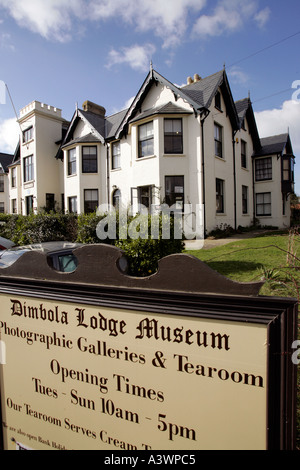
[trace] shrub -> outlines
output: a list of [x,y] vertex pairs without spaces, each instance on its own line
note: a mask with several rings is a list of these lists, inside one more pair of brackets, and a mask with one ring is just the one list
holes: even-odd
[[77,218],[74,214],[51,213],[47,214],[42,212],[36,215],[32,214],[28,216],[16,215],[10,215],[0,219],[0,235],[11,240],[17,245],[22,245],[52,241],[66,240],[67,241],[75,241],[77,236]]
[[148,276],[157,271],[158,265],[158,261],[162,258],[171,254],[183,252],[184,246],[182,239],[174,239],[174,221],[172,217],[170,219],[170,238],[164,238],[162,225],[163,223],[163,218],[161,215],[156,217],[156,222],[159,230],[156,238],[151,237],[151,216],[145,216],[143,220],[140,215],[131,219],[131,222],[141,221],[143,227],[137,225],[137,232],[139,227],[145,236],[147,232],[148,238],[129,238],[121,240],[117,240],[115,244],[123,251],[128,261],[129,267],[128,274],[134,276]]
[[77,237],[77,242],[89,244],[105,242],[105,240],[100,240],[97,235],[96,230],[98,224],[104,216],[99,216],[95,213],[91,213],[89,214],[81,214],[78,216]]

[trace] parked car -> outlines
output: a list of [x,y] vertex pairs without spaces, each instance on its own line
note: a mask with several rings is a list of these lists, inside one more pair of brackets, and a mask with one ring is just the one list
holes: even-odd
[[3,237],[0,237],[0,250],[4,250],[12,248],[14,246],[15,246],[14,242],[13,242],[10,240]]
[[38,244],[34,244],[23,246],[14,246],[1,252],[0,253],[0,268],[4,268],[10,266],[26,252],[35,251],[46,253],[48,258],[49,265],[55,269],[62,272],[73,272],[77,266],[77,259],[73,253],[74,249],[82,245],[83,244],[63,241],[57,241],[53,242],[46,242]]

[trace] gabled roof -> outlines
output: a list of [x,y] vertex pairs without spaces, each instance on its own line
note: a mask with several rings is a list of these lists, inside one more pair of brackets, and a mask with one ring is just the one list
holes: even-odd
[[235,102],[235,104],[239,120],[240,127],[241,129],[246,118],[248,123],[250,133],[252,137],[253,145],[255,152],[259,152],[261,148],[261,143],[258,131],[254,114],[250,98],[246,98]]
[[235,102],[237,112],[240,122],[241,126],[242,124],[244,119],[245,119],[248,108],[250,103],[249,98],[246,98]]
[[192,112],[185,108],[180,107],[173,103],[169,102],[169,103],[161,105],[161,106],[155,108],[151,108],[137,115],[135,115],[137,116],[128,122],[132,123],[142,119],[155,115],[164,114],[173,114],[171,115],[178,114],[191,114]]
[[0,153],[0,172],[5,172],[7,174],[9,165],[12,163],[14,156],[15,155],[4,153]]
[[79,117],[80,117],[88,123],[91,127],[93,131],[95,130],[98,137],[101,142],[104,143],[105,137],[105,117],[94,113],[89,111],[79,110],[78,111]]
[[97,136],[91,133],[73,140],[69,141],[61,146],[62,150],[63,149],[66,147],[80,143],[98,143],[100,140]]
[[283,155],[284,150],[287,149],[287,154],[293,155],[293,151],[290,138],[289,133],[286,133],[264,138],[261,138],[261,143],[262,147],[261,147],[260,151],[254,153],[253,157],[272,155]]
[[122,133],[125,132],[128,125],[135,117],[140,108],[142,102],[151,86],[156,82],[163,84],[173,92],[175,99],[181,98],[189,104],[196,115],[198,115],[209,108],[215,95],[220,86],[226,103],[227,110],[234,128],[238,128],[239,122],[225,70],[223,70],[203,79],[201,79],[195,83],[180,88],[170,82],[152,68],[147,76],[143,84],[125,115],[123,120],[116,132],[116,137],[119,138]]
[[181,88],[182,92],[188,97],[192,99],[196,102],[203,108],[208,109],[212,102],[212,100],[221,84],[223,83],[224,77],[224,70],[223,70],[204,78],[202,78],[198,81],[192,83]]
[[[62,142],[60,149],[68,143],[73,140],[73,134],[80,120],[84,121],[90,128],[92,133],[97,137],[100,142],[105,143],[105,117],[96,114],[89,111],[79,110],[81,109],[76,109],[71,121],[68,129]],[[56,158],[60,158],[60,150],[59,150]]]

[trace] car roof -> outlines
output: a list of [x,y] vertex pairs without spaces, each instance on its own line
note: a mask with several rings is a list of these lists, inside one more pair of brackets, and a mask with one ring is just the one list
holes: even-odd
[[51,253],[63,250],[68,249],[72,250],[83,245],[80,243],[71,242],[63,241],[53,241],[51,242],[47,242],[32,244],[21,246],[14,247],[8,251],[39,251],[47,253]]

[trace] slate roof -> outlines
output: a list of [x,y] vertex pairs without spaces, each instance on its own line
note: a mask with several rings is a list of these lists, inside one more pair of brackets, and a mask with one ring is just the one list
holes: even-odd
[[114,138],[117,130],[124,118],[128,110],[128,108],[106,118],[106,138],[109,139]]
[[240,123],[242,123],[246,115],[247,111],[249,107],[249,100],[250,99],[246,98],[235,102],[235,104]]
[[14,156],[15,155],[4,153],[0,153],[0,171],[2,168],[5,173],[9,172],[8,171],[8,168],[11,163],[12,163]]
[[183,93],[201,106],[207,109],[210,107],[212,100],[216,93],[219,87],[223,83],[224,77],[224,70],[223,70],[204,78],[202,78],[198,81],[180,88]]
[[132,123],[135,122],[144,118],[146,118],[150,116],[162,114],[192,114],[192,111],[189,110],[185,108],[180,107],[173,103],[169,102],[169,103],[161,105],[161,106],[155,108],[151,108],[137,115],[137,116],[128,122]]
[[[290,144],[290,140],[288,132],[283,134],[277,135],[265,138],[261,138],[261,149],[257,152],[254,153],[253,157],[278,154],[282,154],[287,144]],[[292,154],[292,150],[290,145],[290,151]]]
[[83,116],[98,133],[105,139],[105,126],[106,128],[105,121],[105,117],[99,115],[92,112],[88,111],[79,110],[79,113],[83,115]]
[[78,143],[96,143],[100,142],[100,139],[95,135],[91,133],[73,140],[69,141],[61,147],[63,149],[68,146],[77,144]]

